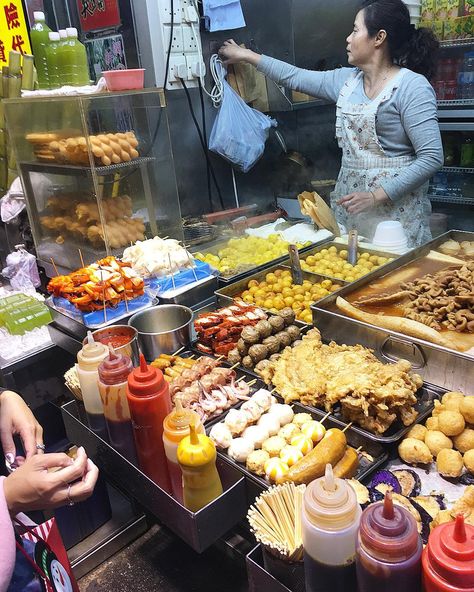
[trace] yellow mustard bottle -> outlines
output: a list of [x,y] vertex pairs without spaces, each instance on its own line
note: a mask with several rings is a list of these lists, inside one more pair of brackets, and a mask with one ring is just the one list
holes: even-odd
[[185,437],[179,444],[177,452],[177,458],[183,474],[183,492],[184,506],[193,512],[196,512],[221,495],[223,491],[222,484],[216,466],[216,447],[210,438],[203,434],[197,433],[195,425],[190,425],[190,435]]

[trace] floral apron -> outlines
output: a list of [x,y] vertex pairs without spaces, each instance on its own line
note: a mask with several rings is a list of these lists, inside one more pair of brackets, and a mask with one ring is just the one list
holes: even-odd
[[400,171],[415,160],[415,156],[390,157],[386,155],[377,136],[376,128],[377,112],[380,104],[389,99],[407,70],[402,68],[375,99],[366,104],[349,103],[349,98],[363,77],[363,73],[359,72],[350,77],[343,86],[337,102],[336,117],[336,136],[342,152],[342,163],[335,189],[331,196],[331,205],[338,222],[348,230],[355,228],[360,235],[372,240],[378,223],[385,220],[396,220],[401,222],[407,235],[409,247],[415,247],[431,239],[429,222],[431,211],[431,204],[427,196],[428,182],[394,202],[379,204],[372,208],[355,215],[349,214],[343,207],[336,204],[338,199],[350,193],[374,191],[380,185],[382,180],[398,177]]

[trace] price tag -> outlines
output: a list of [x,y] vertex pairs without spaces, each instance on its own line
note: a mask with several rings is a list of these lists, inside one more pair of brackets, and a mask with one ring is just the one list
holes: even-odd
[[358,246],[358,235],[357,230],[354,229],[349,232],[348,237],[348,263],[354,266],[357,262]]
[[290,244],[288,248],[290,260],[290,264],[293,282],[292,283],[301,285],[303,282],[303,278],[300,260],[298,249],[296,245]]

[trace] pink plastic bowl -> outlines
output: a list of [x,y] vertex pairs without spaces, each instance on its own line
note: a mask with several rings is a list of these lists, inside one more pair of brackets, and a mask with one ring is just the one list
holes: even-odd
[[102,73],[106,81],[107,87],[109,91],[116,91],[127,90],[142,89],[144,86],[144,69],[127,69],[121,70],[105,71]]

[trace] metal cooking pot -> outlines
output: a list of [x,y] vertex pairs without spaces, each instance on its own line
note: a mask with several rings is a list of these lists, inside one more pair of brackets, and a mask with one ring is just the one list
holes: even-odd
[[191,341],[191,325],[193,318],[193,313],[191,309],[180,305],[171,304],[156,306],[137,313],[129,319],[128,325],[138,330],[138,341],[140,349],[149,363],[162,354],[171,354],[183,346],[189,345]]
[[[139,365],[138,331],[133,327],[126,325],[114,325],[91,332],[95,341],[108,345],[111,339],[116,336],[125,336],[129,338],[129,341],[120,347],[114,347],[114,352],[129,356],[131,358],[132,362],[135,367]],[[83,339],[83,345],[87,344],[87,337]]]

